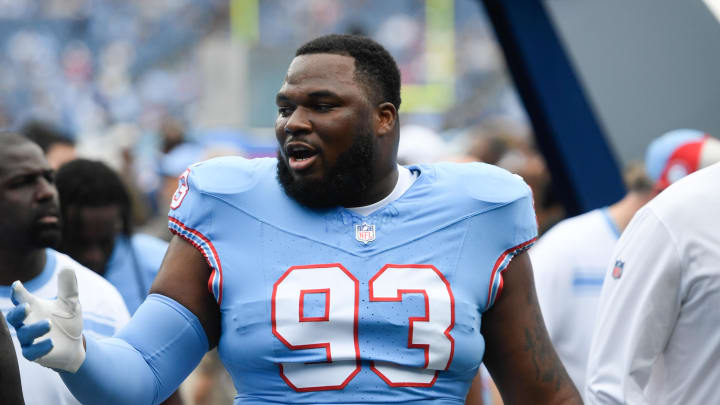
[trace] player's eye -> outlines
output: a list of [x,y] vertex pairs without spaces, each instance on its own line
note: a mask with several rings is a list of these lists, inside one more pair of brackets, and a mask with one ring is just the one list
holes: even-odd
[[334,105],[328,104],[318,104],[316,105],[315,106],[315,110],[319,112],[327,112],[331,111],[334,107]]
[[50,170],[43,172],[43,176],[49,184],[54,184],[55,180],[55,172],[51,170]]
[[292,113],[292,108],[288,107],[279,107],[278,110],[278,114],[282,117],[287,117],[291,115]]
[[20,176],[13,179],[8,183],[8,187],[12,189],[19,188],[34,183],[36,176],[34,175],[22,175],[24,176]]

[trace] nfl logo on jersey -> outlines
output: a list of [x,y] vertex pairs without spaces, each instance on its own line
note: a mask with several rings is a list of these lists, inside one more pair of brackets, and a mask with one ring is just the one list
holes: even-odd
[[368,225],[367,223],[363,223],[360,225],[355,225],[355,235],[357,241],[367,244],[375,240],[375,225]]
[[612,277],[616,279],[619,279],[622,275],[624,264],[624,262],[620,260],[617,260],[612,271]]

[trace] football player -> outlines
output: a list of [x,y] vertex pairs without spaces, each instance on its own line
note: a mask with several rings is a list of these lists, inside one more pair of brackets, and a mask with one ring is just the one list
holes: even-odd
[[[38,339],[32,349],[27,346],[33,341],[33,334],[60,333],[66,333],[77,340],[81,332],[88,338],[109,337],[129,320],[129,315],[121,296],[111,284],[98,275],[53,248],[58,245],[61,235],[61,224],[57,190],[54,184],[54,173],[39,146],[16,133],[0,133],[0,308],[11,324],[21,325],[25,317],[27,322],[12,339],[17,353],[24,398],[30,404],[49,404],[68,405],[79,404],[54,371],[30,362],[61,341],[50,335],[50,339]],[[85,311],[73,326],[67,328],[49,319],[38,305],[42,300],[57,297],[68,306],[83,304]],[[16,308],[11,300],[11,282],[21,280],[34,295],[21,298],[28,304]],[[82,298],[73,293],[79,284],[83,292]],[[63,318],[65,313],[53,312]]]
[[191,166],[182,176],[170,208],[170,228],[175,234],[149,296],[126,327],[112,339],[56,342],[46,359],[81,353],[83,360],[56,367],[74,394],[85,403],[157,403],[174,390],[209,348],[216,347],[238,390],[236,404],[277,403],[409,403],[462,404],[481,361],[485,362],[507,403],[580,404],[579,396],[550,343],[535,296],[530,261],[524,252],[537,237],[530,190],[522,179],[496,167],[482,164],[443,164],[402,167],[396,163],[399,136],[400,74],[392,56],[376,42],[360,36],[328,35],[299,47],[276,97],[278,112],[275,128],[279,149],[277,159],[219,158]]

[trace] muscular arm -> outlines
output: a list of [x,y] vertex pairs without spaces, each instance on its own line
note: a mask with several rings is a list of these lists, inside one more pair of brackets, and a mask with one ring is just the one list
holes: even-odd
[[159,294],[169,297],[181,304],[197,316],[207,336],[211,348],[216,347],[220,334],[220,311],[217,303],[208,291],[207,284],[210,274],[209,266],[200,252],[183,239],[177,236],[173,236],[160,269],[150,289],[150,294]]
[[208,267],[200,253],[177,236],[171,242],[149,296],[132,317],[129,323],[112,338],[100,340],[87,339],[86,359],[76,373],[61,372],[61,376],[73,395],[81,402],[91,404],[156,404],[167,398],[197,365],[210,346],[214,346],[218,342],[220,317],[217,305],[207,290]]
[[[198,317],[205,331],[211,346],[216,346],[219,333],[219,308],[206,289],[209,270],[202,256],[198,251],[183,240],[175,236],[172,240],[160,271],[151,288],[150,293],[155,293],[165,295],[182,304]],[[178,405],[183,404],[179,391],[175,391],[162,405]],[[203,291],[198,291],[197,286],[202,286]],[[185,264],[179,267],[175,262]],[[205,300],[201,298],[204,293]],[[173,249],[171,254],[169,249]]]
[[486,344],[484,362],[498,387],[505,404],[526,404],[531,403],[554,404],[582,404],[580,396],[559,359],[550,341],[538,304],[533,282],[532,267],[527,253],[522,253],[513,259],[503,273],[503,286],[502,294],[491,308],[483,314],[482,331]]
[[484,405],[483,392],[484,385],[479,371],[474,378],[472,382],[467,396],[465,402],[466,405]]
[[24,404],[18,365],[14,347],[2,312],[0,312],[0,404],[17,405]]

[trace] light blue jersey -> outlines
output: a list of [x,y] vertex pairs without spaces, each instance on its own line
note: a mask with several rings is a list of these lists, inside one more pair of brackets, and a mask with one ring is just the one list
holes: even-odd
[[168,246],[167,242],[153,236],[142,234],[135,234],[130,237],[120,236],[116,239],[112,255],[109,259],[103,276],[120,291],[131,314],[135,312],[147,295],[151,285],[159,269]]
[[405,403],[462,404],[484,354],[484,340],[480,333],[481,314],[491,306],[502,289],[501,272],[515,254],[528,248],[537,235],[530,190],[519,177],[484,163],[410,166],[419,177],[403,196],[365,218],[342,207],[318,212],[306,209],[287,197],[276,179],[276,160],[223,157],[192,166],[182,177],[170,210],[170,229],[200,249],[214,271],[207,285],[219,303],[223,322],[218,351],[237,388],[236,404],[275,403],[340,403],[344,404]]

